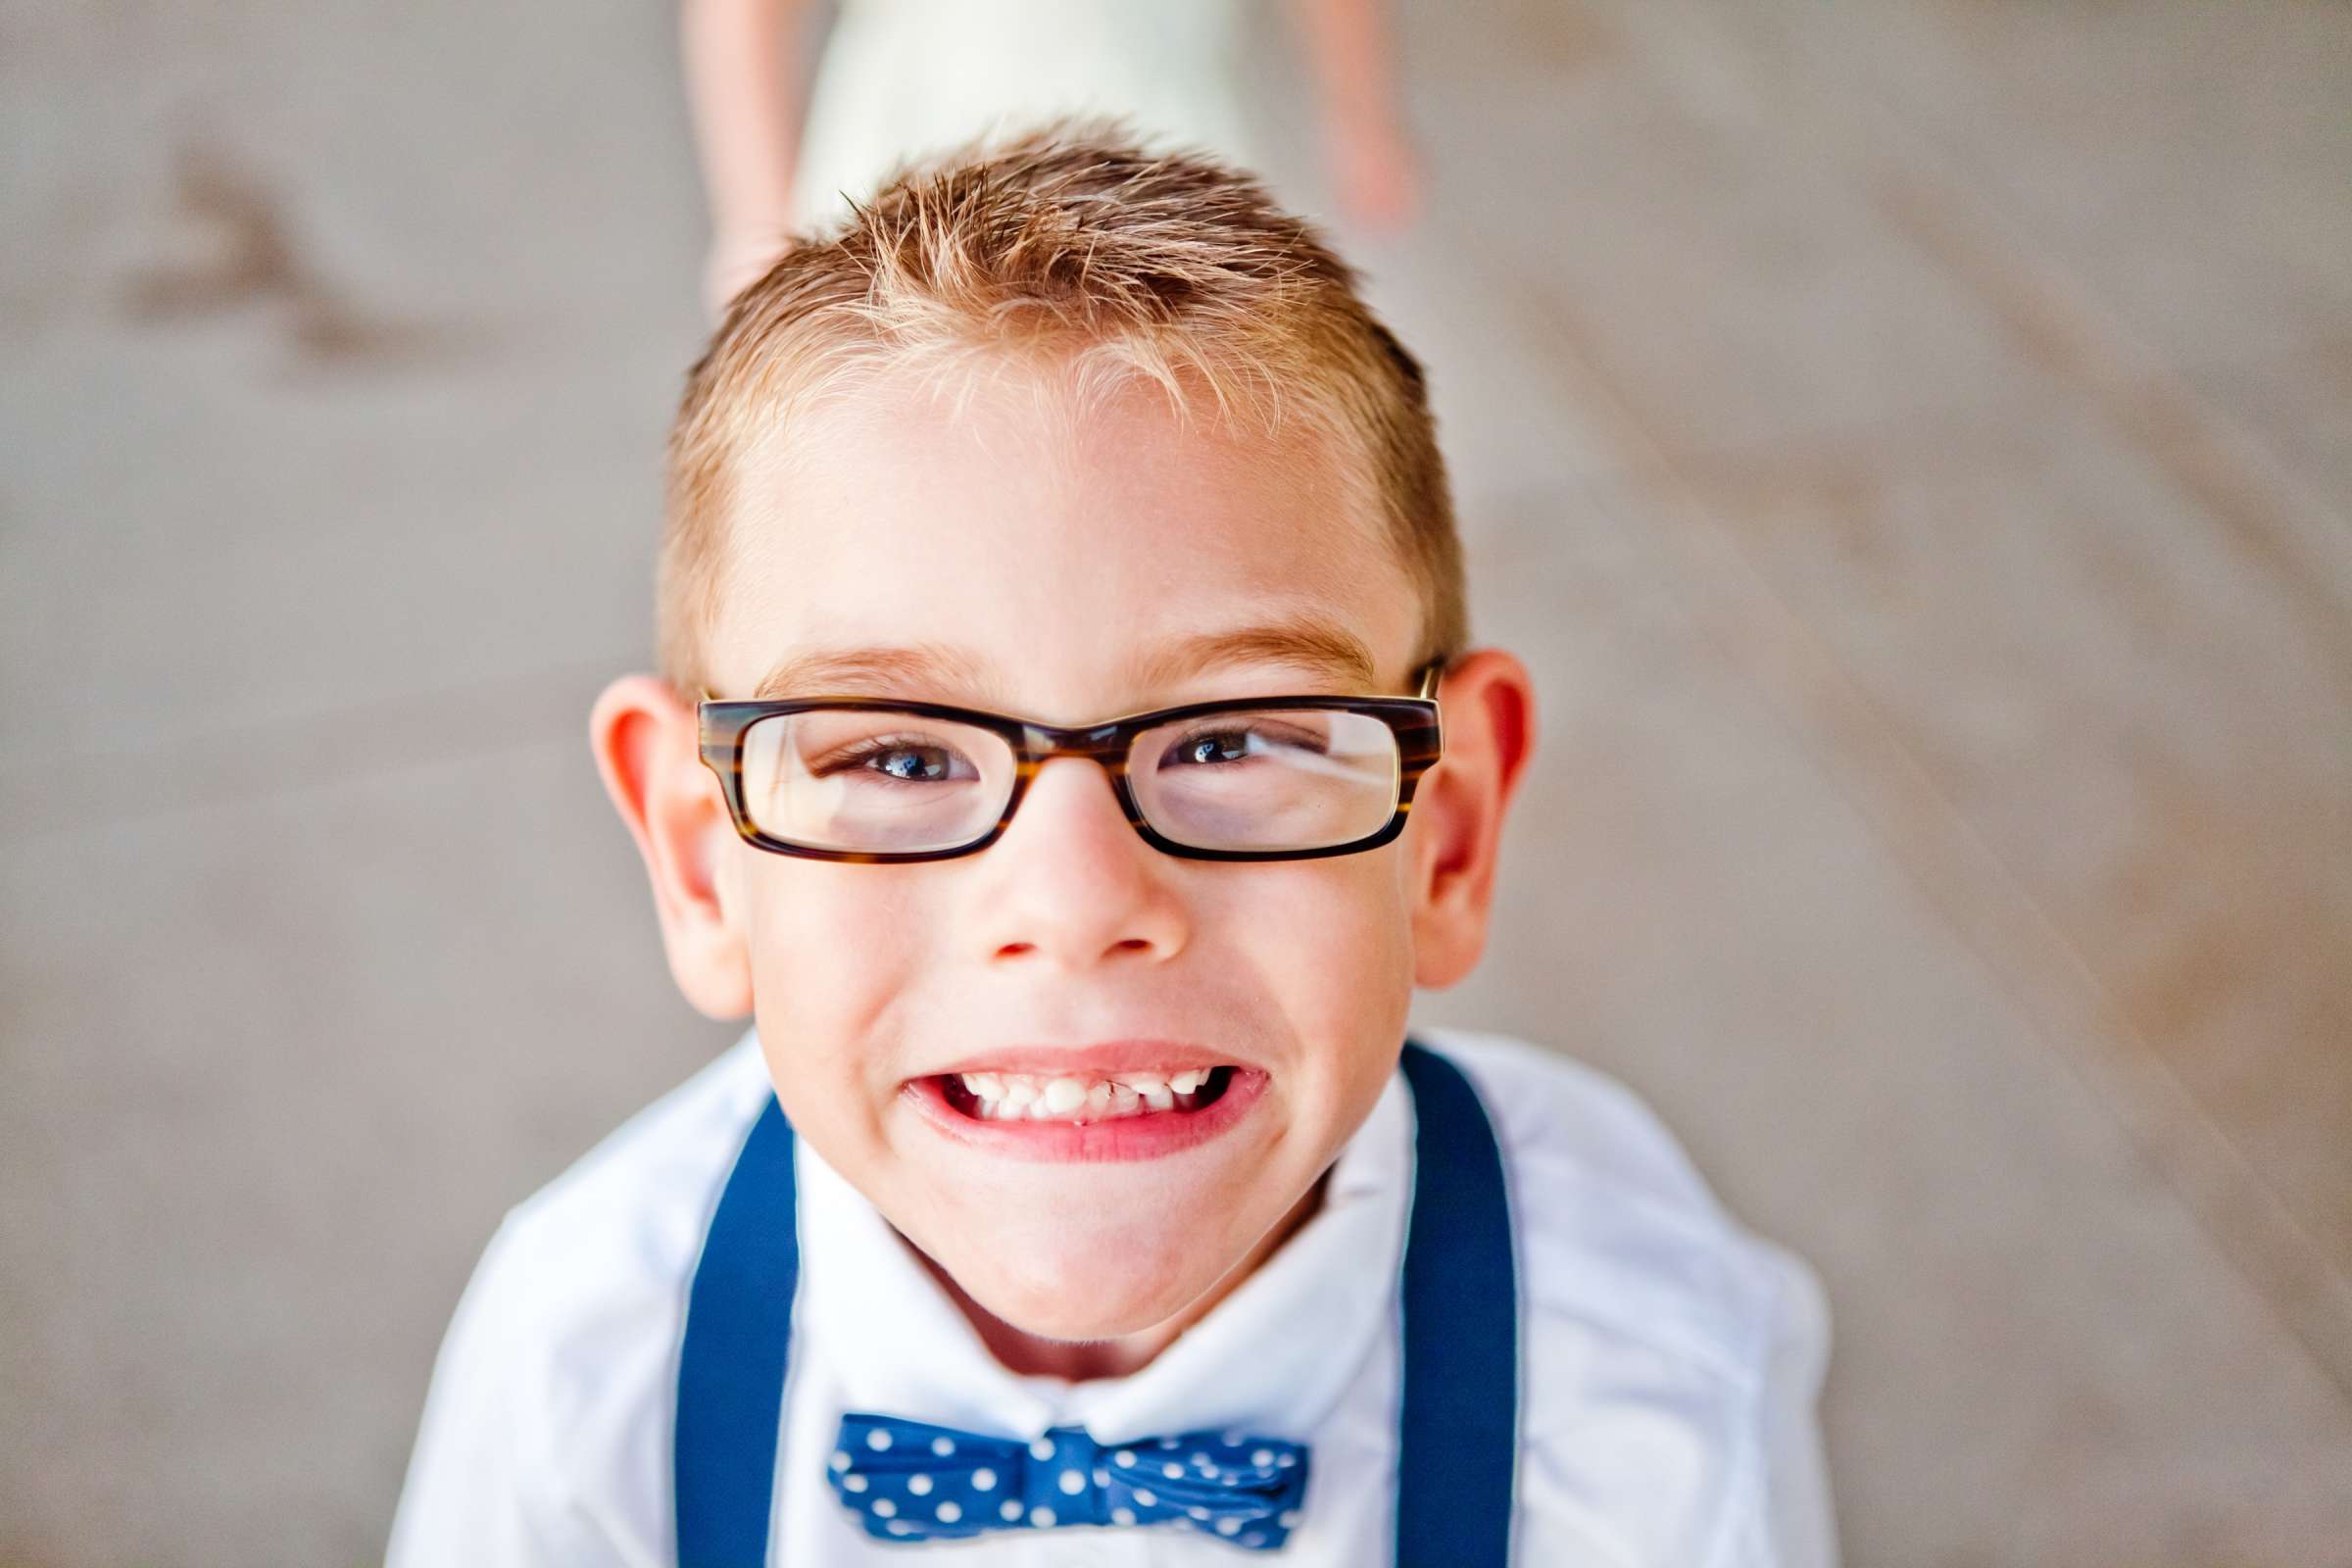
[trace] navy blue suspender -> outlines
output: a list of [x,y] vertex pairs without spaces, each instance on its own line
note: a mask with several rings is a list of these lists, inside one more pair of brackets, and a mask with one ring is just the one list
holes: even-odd
[[713,1213],[691,1288],[680,1369],[673,1458],[679,1568],[763,1568],[799,1255],[793,1135],[772,1094],[753,1126]]
[[[1401,1057],[1415,1110],[1413,1189],[1403,1269],[1403,1360],[1396,1558],[1398,1568],[1507,1568],[1517,1467],[1519,1339],[1517,1267],[1501,1156],[1489,1119],[1465,1074],[1446,1058],[1408,1040]],[[792,1131],[771,1096],[748,1136],[710,1225],[691,1290],[680,1369],[673,1461],[679,1568],[760,1568],[765,1563],[798,1258]]]
[[1402,1062],[1414,1102],[1416,1127],[1413,1189],[1403,1269],[1403,1387],[1400,1412],[1397,1568],[1506,1568],[1515,1493],[1519,1378],[1518,1292],[1512,1227],[1499,1150],[1476,1092],[1457,1066],[1414,1043],[1406,1042]]

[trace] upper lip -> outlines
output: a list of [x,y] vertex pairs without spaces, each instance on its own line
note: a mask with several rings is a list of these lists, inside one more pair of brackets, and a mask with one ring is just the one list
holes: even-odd
[[926,1077],[978,1072],[1007,1072],[1049,1077],[1115,1078],[1124,1073],[1154,1072],[1164,1074],[1237,1064],[1234,1054],[1188,1043],[1155,1039],[1124,1039],[1073,1047],[1017,1044],[977,1052]]

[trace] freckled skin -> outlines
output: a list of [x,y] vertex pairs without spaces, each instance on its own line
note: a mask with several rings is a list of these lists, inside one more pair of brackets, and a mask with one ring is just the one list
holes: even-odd
[[[1005,836],[980,855],[919,865],[834,864],[764,854],[736,841],[709,784],[674,770],[675,743],[648,746],[651,807],[628,800],[632,720],[672,733],[684,720],[625,681],[605,695],[596,723],[608,781],[650,860],[674,969],[699,1006],[724,1012],[747,991],[781,1102],[799,1133],[917,1248],[1007,1365],[1078,1376],[1138,1366],[1222,1296],[1309,1213],[1320,1175],[1369,1112],[1394,1065],[1414,982],[1449,984],[1483,942],[1496,792],[1459,783],[1478,779],[1476,725],[1465,731],[1465,762],[1441,762],[1399,840],[1372,852],[1315,860],[1219,864],[1160,855],[1127,827],[1101,768],[1074,759],[1044,767]],[[983,675],[978,689],[903,692],[1069,725],[1201,699],[1342,690],[1327,675],[1269,662],[1221,667],[1161,687],[1134,683],[1139,656],[1185,638],[1313,614],[1352,629],[1376,658],[1381,691],[1399,693],[1421,649],[1420,604],[1400,564],[1340,476],[1341,456],[1297,433],[1284,440],[1180,419],[1147,387],[1081,408],[1048,369],[979,377],[946,397],[889,376],[836,399],[791,432],[790,460],[750,466],[739,476],[724,583],[705,661],[714,692],[747,697],[780,658],[816,649],[926,643],[949,647]],[[903,1098],[904,1086],[995,1047],[1084,1045],[1125,1038],[1187,1042],[1271,1076],[1263,1099],[1221,1138],[1167,1157],[1119,1163],[1029,1163],[952,1145]],[[707,863],[709,915],[663,851],[681,864]],[[1525,678],[1507,656],[1484,654],[1512,692]]]

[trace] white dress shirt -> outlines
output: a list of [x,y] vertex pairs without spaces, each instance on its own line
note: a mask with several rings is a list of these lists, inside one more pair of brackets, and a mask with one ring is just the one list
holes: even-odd
[[[977,1568],[1359,1568],[1392,1560],[1400,1360],[1398,1287],[1411,1171],[1411,1099],[1398,1072],[1333,1168],[1321,1208],[1263,1266],[1145,1368],[1127,1377],[1074,1383],[1006,1371],[869,1201],[796,1139],[802,1252],[771,1520],[769,1563],[797,1567]],[[1808,1269],[1729,1220],[1657,1120],[1620,1085],[1558,1055],[1495,1036],[1415,1031],[1468,1072],[1497,1129],[1517,1232],[1523,1294],[1522,1443],[1513,1551],[1519,1567],[1815,1568],[1836,1558],[1814,1413],[1827,1348],[1826,1306]],[[506,1217],[464,1296],[440,1354],[389,1550],[391,1567],[672,1564],[669,1448],[684,1308],[705,1230],[746,1131],[771,1091],[756,1039],[749,1036]],[[1210,1538],[1166,1528],[1005,1530],[971,1541],[910,1544],[869,1539],[837,1500],[825,1474],[842,1413],[858,1409],[1023,1440],[1077,1425],[1102,1444],[1232,1427],[1311,1446],[1303,1519],[1280,1552],[1251,1554]]]

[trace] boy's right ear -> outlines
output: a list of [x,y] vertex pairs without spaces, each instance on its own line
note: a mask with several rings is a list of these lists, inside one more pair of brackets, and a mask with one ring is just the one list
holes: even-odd
[[718,869],[739,840],[713,775],[700,761],[698,714],[664,683],[643,674],[622,677],[604,689],[591,711],[590,739],[601,776],[647,867],[671,973],[690,1004],[718,1020],[740,1018],[752,1010],[750,965],[745,938],[721,899]]

